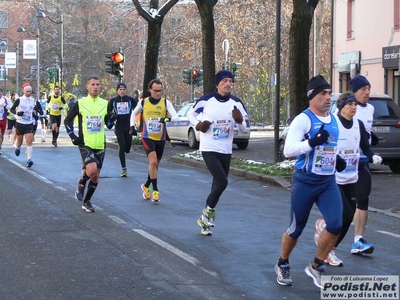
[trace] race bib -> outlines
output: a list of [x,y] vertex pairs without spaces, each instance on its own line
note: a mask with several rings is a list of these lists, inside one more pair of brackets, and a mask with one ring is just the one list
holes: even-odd
[[52,109],[55,110],[59,110],[59,104],[57,103],[53,103],[52,105]]
[[128,102],[118,102],[117,105],[117,114],[120,115],[124,115],[129,113],[129,107]]
[[352,149],[350,150],[343,150],[338,153],[346,162],[346,169],[341,172],[348,173],[353,173],[357,172],[360,154],[360,153],[359,149]]
[[86,119],[86,129],[88,133],[97,133],[102,131],[103,126],[102,121],[102,117],[100,116],[87,116]]
[[150,133],[157,133],[161,132],[162,126],[162,124],[160,122],[160,118],[148,118],[147,121],[147,131]]
[[336,164],[336,147],[319,145],[319,146],[315,147],[315,149],[312,167],[312,172],[316,174],[323,175],[329,175],[334,173]]
[[230,133],[231,127],[230,121],[226,120],[219,120],[217,121],[212,123],[212,126],[213,138],[219,140],[226,139],[228,138]]

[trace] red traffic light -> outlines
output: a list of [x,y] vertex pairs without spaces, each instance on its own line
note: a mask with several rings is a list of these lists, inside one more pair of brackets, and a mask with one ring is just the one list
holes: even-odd
[[197,78],[199,74],[199,71],[197,69],[193,69],[192,72],[192,76],[193,78]]
[[111,59],[117,63],[123,63],[124,61],[124,56],[123,54],[119,52],[114,52],[116,53],[112,53],[111,58]]

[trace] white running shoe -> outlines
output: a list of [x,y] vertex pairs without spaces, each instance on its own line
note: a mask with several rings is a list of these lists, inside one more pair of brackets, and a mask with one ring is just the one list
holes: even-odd
[[328,255],[324,261],[330,265],[333,266],[343,266],[343,261],[338,258],[335,254],[335,251],[333,250],[331,250]]

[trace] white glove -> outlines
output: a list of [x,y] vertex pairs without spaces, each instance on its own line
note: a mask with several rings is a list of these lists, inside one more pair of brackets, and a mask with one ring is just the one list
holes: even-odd
[[382,157],[378,155],[373,155],[372,159],[373,163],[373,164],[378,165],[380,165],[382,162]]

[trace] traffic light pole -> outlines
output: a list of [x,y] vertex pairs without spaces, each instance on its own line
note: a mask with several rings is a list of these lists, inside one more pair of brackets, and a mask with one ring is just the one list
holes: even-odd
[[194,102],[195,94],[194,89],[194,85],[192,85],[194,84],[190,85],[191,93],[191,102]]

